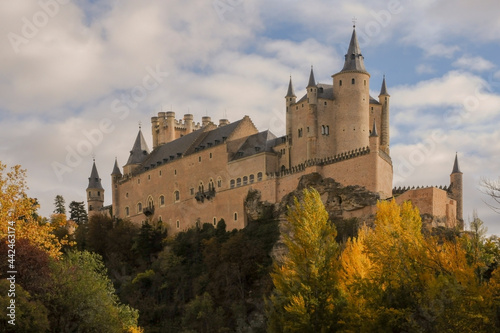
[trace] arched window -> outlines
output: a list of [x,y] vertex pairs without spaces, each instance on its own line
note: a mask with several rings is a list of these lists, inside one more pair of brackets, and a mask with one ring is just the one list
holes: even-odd
[[209,191],[215,191],[215,187],[213,179],[210,179],[209,182]]
[[178,202],[180,199],[180,193],[177,189],[175,192],[174,190],[174,202]]
[[137,205],[137,213],[142,213],[142,209],[143,211],[142,207],[142,203],[139,202]]
[[220,188],[222,187],[222,179],[219,177],[217,180],[217,187]]
[[154,202],[152,196],[149,196],[148,199],[148,208],[152,209],[154,206]]
[[127,207],[129,206],[125,207],[125,215],[127,218],[130,214],[129,207]]
[[241,178],[237,178],[236,185],[237,187],[241,186]]
[[237,221],[238,217],[238,213],[236,211],[234,214],[234,221]]
[[355,79],[353,77],[351,83],[354,84],[355,84]]
[[176,228],[179,229],[180,227],[180,222],[178,219],[176,222]]
[[245,176],[243,178],[243,185],[247,185],[248,183],[248,178],[249,177]]
[[161,222],[162,222],[162,217],[160,216],[158,216],[158,221]]
[[213,225],[216,226],[217,224],[217,220],[215,216],[213,219]]
[[160,206],[164,206],[165,204],[165,198],[162,194],[159,198],[159,202]]
[[230,188],[234,188],[235,186],[235,181],[236,180],[232,179],[230,181]]
[[322,125],[321,128],[321,134],[324,135],[325,135],[325,125]]
[[329,135],[329,127],[328,124],[325,128],[325,135]]
[[204,185],[202,181],[200,181],[199,184],[199,192],[202,193],[204,192]]
[[281,172],[285,172],[286,170],[286,168],[283,164],[281,167]]
[[249,184],[254,183],[254,176],[252,173],[249,177],[249,181],[251,183]]
[[339,80],[339,86],[342,86],[342,80]]
[[259,172],[257,175],[257,181],[262,181],[262,172]]
[[92,211],[93,210],[93,206],[91,205],[89,205],[89,211]]

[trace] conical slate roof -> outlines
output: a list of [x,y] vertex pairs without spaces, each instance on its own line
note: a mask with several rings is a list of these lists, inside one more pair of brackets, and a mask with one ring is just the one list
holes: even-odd
[[316,86],[316,83],[313,70],[313,66],[311,66],[311,68],[309,80],[307,87],[311,87]]
[[287,94],[285,97],[296,97],[295,93],[294,95],[294,90],[293,88],[291,76],[290,77],[290,78]]
[[385,78],[385,74],[383,77],[383,80],[380,93],[379,96],[390,96],[387,91],[386,81]]
[[130,155],[126,165],[137,164],[138,164],[142,163],[149,153],[150,152],[142,133],[141,129],[139,131],[132,149],[130,152]]
[[376,126],[376,121],[374,118],[373,126],[370,136],[371,137],[378,137],[378,134]]
[[115,158],[115,161],[113,170],[111,175],[117,175],[121,176],[122,174],[119,167],[117,162],[117,158]]
[[359,71],[366,72],[364,64],[364,58],[361,53],[357,37],[355,28],[354,27],[348,50],[345,56],[345,61],[344,66],[341,72],[348,71]]
[[458,162],[458,157],[456,153],[453,169],[452,172],[452,174],[457,173],[463,173],[460,170]]
[[103,190],[102,183],[101,185],[101,180],[99,177],[99,175],[96,167],[95,160],[94,161],[90,177],[89,178],[89,184],[87,189],[99,189]]

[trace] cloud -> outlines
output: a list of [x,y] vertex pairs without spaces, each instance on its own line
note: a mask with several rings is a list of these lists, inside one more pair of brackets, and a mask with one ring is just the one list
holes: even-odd
[[496,65],[489,61],[479,56],[471,57],[473,56],[462,56],[454,62],[452,65],[459,68],[472,71],[481,72],[488,71],[496,67]]
[[421,74],[431,74],[435,73],[435,70],[431,65],[427,64],[419,64],[415,69],[416,73]]

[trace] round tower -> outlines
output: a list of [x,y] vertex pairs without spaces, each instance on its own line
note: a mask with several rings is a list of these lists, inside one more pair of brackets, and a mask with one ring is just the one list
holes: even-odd
[[89,218],[94,215],[99,213],[99,212],[103,206],[104,202],[104,189],[101,184],[101,180],[98,173],[94,159],[92,170],[89,179],[89,184],[86,190],[87,194],[88,214]]
[[184,122],[186,130],[186,134],[193,132],[193,120],[194,118],[192,114],[185,114],[184,117]]
[[170,112],[166,112],[166,123],[167,127],[166,138],[166,142],[164,143],[167,143],[175,140],[175,112],[169,111]]
[[389,106],[390,96],[387,91],[386,80],[384,75],[380,93],[379,96],[379,101],[382,106],[381,117],[381,134],[380,145],[382,150],[389,154],[390,154],[389,147],[390,143],[389,122]]
[[285,97],[286,113],[286,131],[287,139],[291,141],[292,135],[292,123],[293,117],[292,115],[293,111],[292,106],[296,104],[296,96],[293,89],[292,80],[292,79],[290,75],[290,79],[287,93]]
[[463,173],[461,172],[459,167],[457,154],[456,153],[453,169],[450,175],[450,179],[449,196],[457,202],[457,208],[456,217],[459,222],[459,226],[460,224],[463,229]]
[[333,81],[333,86],[334,102],[336,107],[334,112],[335,140],[334,154],[337,154],[368,146],[369,144],[369,83],[370,75],[366,70],[364,64],[364,59],[361,53],[356,34],[355,28],[354,28],[348,51],[345,57],[344,67],[339,73],[332,75]]
[[113,170],[111,175],[112,179],[112,212],[113,216],[119,216],[120,209],[119,204],[119,194],[118,183],[121,179],[122,178],[122,174],[119,167],[117,162],[117,158],[115,158],[115,162]]

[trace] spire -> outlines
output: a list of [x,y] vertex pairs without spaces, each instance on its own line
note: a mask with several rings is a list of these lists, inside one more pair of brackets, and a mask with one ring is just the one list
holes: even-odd
[[378,134],[376,126],[376,121],[374,118],[373,126],[370,136],[371,137],[378,137]]
[[452,172],[452,174],[457,173],[463,173],[460,170],[458,162],[458,157],[456,152],[456,154],[454,164]]
[[385,74],[383,77],[383,80],[380,93],[379,96],[390,96],[387,91],[386,81],[385,78]]
[[292,83],[292,79],[290,75],[290,78],[287,94],[285,97],[296,97],[296,94],[295,96],[293,87]]
[[117,158],[115,156],[115,161],[113,170],[111,175],[114,176],[112,175],[117,175],[122,176],[122,174],[119,167],[117,162]]
[[355,26],[353,26],[353,31],[351,39],[347,53],[345,56],[345,62],[343,67],[342,72],[347,71],[359,71],[366,72],[364,64],[364,58],[361,53],[356,33]]
[[130,154],[129,158],[127,162],[127,165],[134,164],[140,164],[149,153],[149,149],[143,136],[140,128],[139,131]]
[[95,158],[93,164],[93,165],[90,177],[88,178],[89,180],[89,184],[87,189],[103,189],[96,166],[95,162]]
[[316,83],[313,70],[313,66],[311,64],[311,68],[309,80],[307,87],[311,87],[316,86]]

